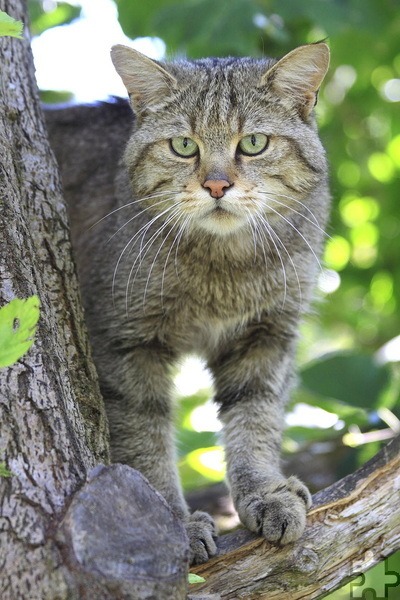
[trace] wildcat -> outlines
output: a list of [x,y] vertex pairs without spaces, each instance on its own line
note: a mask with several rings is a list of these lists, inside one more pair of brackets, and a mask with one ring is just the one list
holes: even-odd
[[223,429],[228,477],[234,504],[244,525],[272,542],[289,543],[301,537],[311,499],[308,489],[295,477],[284,478],[279,467],[284,407],[293,382],[293,360],[299,323],[310,302],[319,263],[329,206],[326,157],[316,129],[313,110],[329,61],[329,50],[324,42],[299,47],[280,59],[231,58],[156,62],[127,47],[118,45],[111,50],[112,60],[127,89],[136,120],[116,177],[108,214],[103,217],[90,195],[80,203],[98,220],[82,239],[77,258],[89,331],[109,419],[113,461],[131,464],[145,475],[187,525],[192,563],[204,562],[216,552],[214,523],[205,512],[189,514],[178,479],[173,438],[172,368],[185,354],[196,353],[204,358],[213,376]]

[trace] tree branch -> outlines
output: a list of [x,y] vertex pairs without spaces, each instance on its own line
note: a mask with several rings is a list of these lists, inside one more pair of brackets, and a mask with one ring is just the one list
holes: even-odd
[[189,544],[183,523],[172,511],[164,499],[139,472],[126,465],[115,464],[110,466],[99,466],[90,473],[89,479],[75,495],[60,526],[56,532],[55,538],[68,571],[69,592],[72,598],[104,600],[118,599],[131,600],[143,600],[155,598],[159,600],[182,600],[186,597]]
[[313,506],[308,517],[308,523],[304,536],[297,542],[284,547],[274,546],[247,531],[239,530],[221,537],[218,543],[219,555],[207,563],[191,569],[195,573],[205,578],[207,583],[196,586],[190,598],[196,600],[206,597],[237,600],[241,598],[263,600],[311,600],[323,597],[382,560],[400,547],[400,437],[397,437],[359,470],[313,496]]

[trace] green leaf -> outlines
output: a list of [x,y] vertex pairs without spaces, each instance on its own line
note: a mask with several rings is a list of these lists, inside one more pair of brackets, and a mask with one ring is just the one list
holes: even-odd
[[14,19],[6,13],[0,10],[0,36],[9,36],[18,38],[22,40],[23,23]]
[[216,56],[245,55],[260,55],[259,31],[254,23],[254,17],[259,11],[258,1],[254,0],[230,0],[230,2],[215,2],[215,0],[188,0],[184,2],[173,0],[148,0],[144,2],[132,2],[132,0],[116,0],[120,22],[125,34],[132,38],[146,36],[159,36],[166,42],[169,54],[184,53],[192,57],[199,57],[209,55],[212,47],[211,53]]
[[24,300],[20,299],[15,299],[0,309],[0,368],[10,366],[23,356],[33,344],[36,327],[39,317],[39,307],[40,303],[38,297],[35,295]]
[[40,98],[41,102],[45,104],[56,104],[67,103],[72,101],[74,97],[73,93],[68,91],[52,90],[39,90]]
[[258,10],[253,0],[232,0],[228,3],[211,0],[191,0],[185,3],[178,2],[159,9],[153,20],[153,27],[166,43],[170,53],[184,52],[193,57],[200,57],[209,54],[210,39],[213,45],[212,53],[217,56],[248,55],[259,55],[259,40],[253,20]]
[[48,6],[40,0],[28,0],[28,8],[30,19],[30,28],[33,35],[39,35],[48,29],[59,26],[71,23],[75,19],[79,18],[81,13],[81,7],[72,5],[68,2],[54,1]]
[[367,408],[375,407],[381,394],[387,386],[389,381],[389,371],[386,366],[377,364],[372,356],[350,352],[345,352],[328,355],[314,362],[309,366],[302,370],[301,377],[303,385],[315,393],[328,398],[332,398],[346,403],[351,406]]
[[[357,425],[361,428],[367,426],[369,422],[369,411],[365,408],[356,407],[345,402],[330,397],[326,397],[315,393],[304,387],[300,386],[294,393],[294,399],[299,402],[323,409],[330,413],[335,414],[344,422],[346,426]],[[327,430],[319,430],[323,432]]]
[[285,429],[285,437],[292,441],[293,440],[300,444],[306,444],[324,441],[336,438],[341,434],[332,428],[325,428],[325,429],[313,427],[295,426],[290,426]]
[[7,478],[12,476],[14,474],[6,468],[5,463],[1,462],[0,463],[0,477]]
[[178,446],[180,458],[201,447],[204,448],[213,447],[217,445],[217,436],[215,432],[197,432],[183,428],[178,431],[177,447]]
[[163,9],[166,5],[173,4],[176,0],[146,0],[146,2],[132,2],[132,0],[116,0],[118,11],[119,19],[124,32],[127,36],[132,38],[148,36],[162,35],[163,31],[156,31],[151,23],[153,16]]
[[188,577],[189,584],[193,584],[204,583],[206,580],[202,577],[192,573],[190,573],[189,572]]

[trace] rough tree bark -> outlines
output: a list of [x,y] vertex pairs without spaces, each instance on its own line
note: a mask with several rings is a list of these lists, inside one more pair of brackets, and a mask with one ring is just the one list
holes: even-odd
[[[99,461],[107,459],[105,420],[86,338],[83,332],[77,285],[70,256],[67,224],[55,162],[50,153],[39,105],[28,41],[4,38],[0,42],[0,137],[1,143],[0,190],[1,226],[0,301],[2,305],[15,297],[26,297],[34,293],[40,296],[42,317],[35,347],[25,358],[12,368],[0,370],[0,452],[14,476],[0,481],[1,534],[0,551],[0,566],[2,581],[2,598],[12,584],[14,598],[23,597],[29,587],[40,597],[45,598],[52,587],[63,587],[59,555],[53,544],[46,542],[46,533],[49,523],[63,508],[66,500],[82,481],[87,471]],[[2,2],[0,8],[26,23],[26,14],[21,2]],[[54,567],[44,569],[45,563]]]
[[313,496],[313,508],[309,514],[305,534],[297,543],[280,548],[269,544],[249,532],[241,530],[221,537],[219,541],[219,556],[204,565],[193,567],[192,571],[205,578],[207,582],[196,587],[196,593],[211,594],[211,598],[227,600],[310,600],[322,598],[373,566],[400,548],[400,437],[398,437],[359,470]]
[[[13,476],[0,479],[0,600],[133,599],[179,600],[186,597],[187,541],[182,527],[162,499],[136,471],[123,466],[98,466],[108,461],[107,426],[84,326],[68,234],[68,224],[55,162],[49,147],[37,94],[28,40],[0,39],[0,305],[16,297],[24,297],[37,293],[41,301],[41,318],[36,343],[27,356],[12,367],[0,370],[0,461],[5,461]],[[206,577],[206,584],[192,587],[190,598],[289,598],[293,599],[320,598],[362,569],[366,550],[373,551],[368,567],[400,546],[399,439],[362,470],[315,497],[305,536],[296,544],[282,549],[270,546],[243,530],[220,538],[220,556],[195,570]],[[0,9],[26,22],[26,12],[23,0],[0,0]]]

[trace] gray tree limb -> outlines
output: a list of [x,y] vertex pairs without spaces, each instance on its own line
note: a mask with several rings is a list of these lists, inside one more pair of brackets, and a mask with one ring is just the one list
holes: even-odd
[[313,506],[308,516],[306,531],[299,541],[281,548],[271,545],[247,531],[241,530],[221,537],[219,541],[219,555],[204,565],[193,567],[192,571],[205,578],[207,582],[196,587],[193,600],[208,594],[226,600],[252,599],[263,600],[309,600],[322,598],[369,568],[373,566],[400,548],[400,437],[397,437],[359,470],[313,496]]

